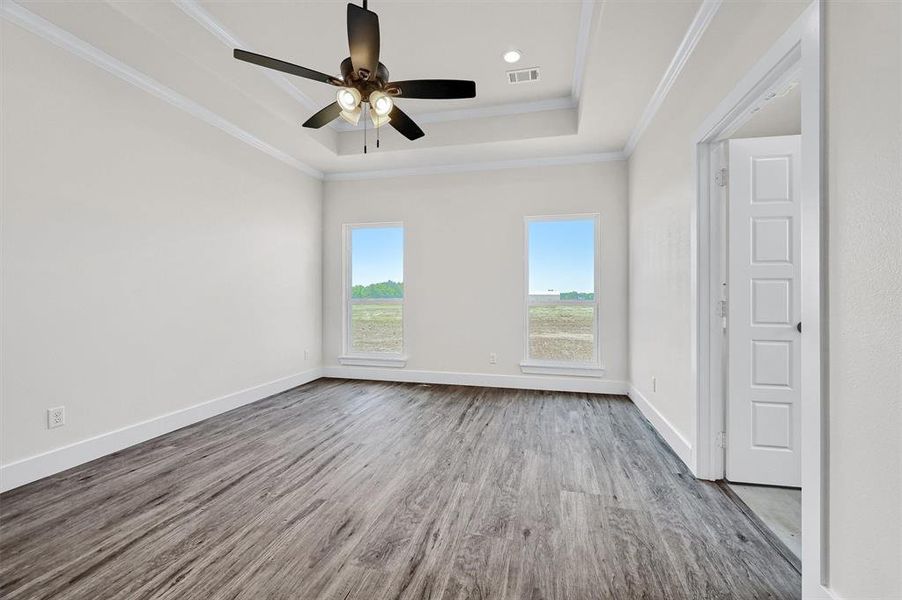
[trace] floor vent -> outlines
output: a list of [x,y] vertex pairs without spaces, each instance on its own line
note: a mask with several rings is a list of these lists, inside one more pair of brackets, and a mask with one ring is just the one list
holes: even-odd
[[539,80],[539,70],[536,66],[535,68],[531,68],[511,71],[507,71],[508,83],[513,84],[518,84]]

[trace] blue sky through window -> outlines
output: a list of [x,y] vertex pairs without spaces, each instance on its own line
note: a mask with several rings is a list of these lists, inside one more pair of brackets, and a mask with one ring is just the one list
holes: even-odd
[[559,292],[594,292],[594,258],[595,220],[589,219],[529,221],[529,294],[542,294],[552,290]]
[[351,229],[351,251],[352,285],[366,285],[388,281],[402,282],[403,276],[403,228],[395,226],[389,227],[366,227]]

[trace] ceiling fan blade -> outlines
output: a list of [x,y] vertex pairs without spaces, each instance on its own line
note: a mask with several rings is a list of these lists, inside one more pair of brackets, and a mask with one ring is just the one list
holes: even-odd
[[337,102],[333,102],[310,117],[303,125],[303,127],[318,129],[324,126],[338,117],[343,110]]
[[334,77],[314,70],[273,58],[239,49],[235,49],[233,54],[236,59],[286,73],[309,79],[333,85],[342,85],[342,83]]
[[472,98],[476,97],[476,85],[474,81],[462,80],[431,79],[390,82],[386,86],[387,90],[397,89],[399,96],[406,98],[433,99],[449,99]]
[[380,37],[378,16],[373,12],[350,3],[347,6],[347,24],[350,56],[354,71],[359,74],[364,70],[366,79],[374,79],[379,62],[380,46]]
[[389,114],[390,118],[389,124],[393,127],[408,139],[413,140],[419,139],[425,135],[421,128],[405,113],[396,105]]

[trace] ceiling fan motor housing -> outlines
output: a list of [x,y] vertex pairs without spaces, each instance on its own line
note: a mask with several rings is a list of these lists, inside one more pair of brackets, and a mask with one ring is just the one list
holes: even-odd
[[358,90],[363,98],[368,98],[370,93],[377,90],[381,90],[391,95],[397,95],[399,91],[397,88],[386,89],[384,86],[389,80],[389,72],[383,63],[379,62],[374,78],[362,77],[367,73],[363,70],[359,73],[355,72],[349,56],[340,64],[340,69],[344,81],[342,85],[348,87],[352,87]]

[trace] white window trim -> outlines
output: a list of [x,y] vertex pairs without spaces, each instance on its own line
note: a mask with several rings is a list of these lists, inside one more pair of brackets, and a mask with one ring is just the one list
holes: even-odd
[[[577,213],[571,214],[537,215],[524,217],[524,287],[523,291],[524,305],[524,359],[520,364],[521,372],[529,374],[592,377],[603,377],[605,372],[602,349],[601,336],[600,286],[601,242],[601,219],[599,213]],[[532,301],[529,296],[529,225],[534,222],[581,220],[592,219],[594,223],[594,301],[579,300]],[[590,362],[553,361],[532,359],[529,356],[529,306],[546,304],[575,305],[592,305],[595,309],[594,346],[593,350],[594,360]]]
[[379,354],[362,355],[358,354],[356,355],[343,355],[338,357],[338,361],[341,365],[346,366],[377,367],[385,367],[402,368],[406,366],[407,359],[405,356],[389,357],[393,355],[384,356]]
[[[406,286],[407,240],[403,222],[398,222],[382,222],[343,224],[342,231],[342,354],[337,359],[340,364],[350,366],[385,367],[402,368],[406,366],[407,357],[405,351],[407,347],[406,309],[405,302],[407,293],[404,289],[404,299],[355,299],[351,298],[352,290],[351,240],[354,229],[397,227],[402,228],[402,281]],[[374,353],[352,352],[351,347],[351,312],[348,308],[353,304],[402,304],[402,351],[398,353]]]

